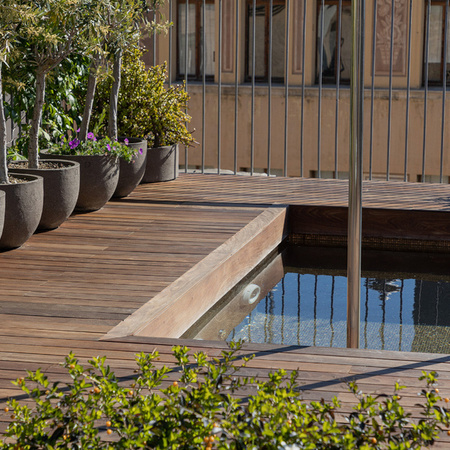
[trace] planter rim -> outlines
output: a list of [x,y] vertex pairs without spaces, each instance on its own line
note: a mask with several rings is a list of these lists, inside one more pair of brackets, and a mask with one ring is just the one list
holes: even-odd
[[[42,177],[37,175],[31,174],[20,173],[12,171],[8,171],[9,175],[13,175],[15,178],[24,179],[28,182],[39,182],[40,179],[42,179]],[[12,184],[5,185],[7,184],[1,186],[8,186]]]
[[[27,168],[19,169],[21,170],[44,171],[48,171],[67,170],[74,167],[79,166],[79,163],[75,161],[60,159],[47,159],[43,158],[39,160],[41,161],[39,162],[46,162],[44,161],[52,162],[56,162],[64,164],[67,167],[51,168],[40,168],[40,167],[35,169]],[[14,164],[18,163],[19,164],[27,162],[28,161],[13,161]],[[8,172],[10,173],[12,172],[17,169],[12,169]]]

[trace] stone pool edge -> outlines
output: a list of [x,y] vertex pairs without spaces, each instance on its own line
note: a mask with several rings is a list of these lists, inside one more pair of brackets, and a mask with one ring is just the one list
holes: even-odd
[[275,205],[267,207],[264,211],[211,253],[132,314],[113,328],[100,339],[105,340],[128,336],[137,336],[178,338],[247,274],[280,244],[288,235],[288,205]]

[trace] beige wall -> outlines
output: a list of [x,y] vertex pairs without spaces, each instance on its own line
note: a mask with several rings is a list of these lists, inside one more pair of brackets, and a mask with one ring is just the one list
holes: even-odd
[[[319,96],[315,81],[316,1],[307,1],[306,18],[305,69],[301,68],[303,0],[290,0],[289,62],[288,79],[289,85],[287,139],[288,175],[300,176],[302,77],[305,76],[303,156],[303,176],[318,174],[318,118]],[[409,0],[396,0],[393,88],[391,116],[390,167],[391,179],[403,178],[405,151],[407,64],[407,46],[409,18]],[[387,164],[389,89],[389,73],[386,67],[386,45],[390,40],[390,0],[378,0],[373,131],[373,153],[372,172],[374,176],[385,176]],[[416,182],[422,173],[424,104],[424,90],[422,86],[422,71],[424,28],[424,2],[414,2],[412,19],[411,88],[409,107],[409,123],[407,173],[408,180]],[[221,169],[234,170],[235,132],[235,82],[236,78],[235,55],[235,1],[222,0],[224,36],[231,36],[230,40],[224,39],[221,56],[227,60],[221,79]],[[204,150],[206,167],[218,168],[218,84],[219,76],[216,63],[215,82],[206,86],[204,119],[202,114],[203,90],[201,84],[189,83],[188,90],[191,96],[189,112],[193,118],[191,126],[200,145],[189,150],[188,164],[192,167],[200,166]],[[239,83],[237,131],[238,135],[237,170],[249,170],[251,163],[251,85],[243,83],[245,47],[244,39],[240,38],[237,77]],[[320,164],[322,176],[331,176],[335,169],[336,86],[325,86],[322,90]],[[427,124],[425,144],[426,156],[425,173],[429,176],[438,176],[440,171],[442,105],[442,89],[428,91]],[[284,168],[285,90],[284,86],[273,86],[271,98],[271,170],[279,175]],[[256,85],[254,111],[254,169],[266,170],[268,155],[268,85]],[[366,53],[365,80],[366,84],[364,170],[369,173],[372,68],[373,0],[366,3]],[[349,124],[349,86],[341,86],[340,91],[337,150],[338,172],[348,172]],[[157,63],[169,59],[169,38],[160,36],[157,40]],[[176,73],[176,23],[172,31],[172,81]],[[240,36],[245,36],[244,2],[240,2]],[[444,150],[444,177],[450,174],[448,155]],[[450,127],[445,126],[444,143],[450,143]],[[446,105],[446,118],[450,117],[450,100]],[[205,121],[205,143],[202,142],[202,125]],[[216,0],[216,24],[219,19],[218,4]],[[218,54],[218,35],[216,35],[216,58]],[[177,19],[174,5],[173,20]],[[180,162],[184,165],[184,151]]]

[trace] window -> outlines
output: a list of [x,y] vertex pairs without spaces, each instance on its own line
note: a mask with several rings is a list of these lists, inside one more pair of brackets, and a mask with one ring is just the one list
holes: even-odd
[[[352,29],[351,16],[351,2],[347,0],[341,2],[343,8],[340,9],[338,0],[326,0],[322,9],[322,2],[318,0],[317,19],[317,47],[316,70],[316,79],[319,80],[319,76],[322,75],[322,82],[328,84],[336,84],[339,72],[340,83],[350,83]],[[340,36],[340,42],[338,47],[339,34]],[[322,67],[320,64],[322,54]],[[338,56],[340,56],[340,60],[338,65]],[[340,47],[340,55],[337,54]]]
[[[428,46],[428,50],[425,42],[424,67],[424,82],[426,74],[425,72],[427,60],[428,62],[428,83],[432,85],[442,84],[443,79],[444,56],[446,1],[432,1],[430,7],[430,14],[428,20],[428,1],[426,4],[425,39],[427,38],[426,33],[427,25],[429,25]],[[446,81],[447,85],[450,84],[450,28],[447,32],[447,36]],[[447,23],[449,26],[448,18]]]
[[[181,79],[185,79],[186,67],[186,61],[187,63],[188,80],[201,80],[203,76],[203,52],[204,50],[205,70],[206,80],[214,80],[214,73],[215,69],[214,60],[215,30],[215,21],[214,0],[205,0],[205,44],[203,47],[203,0],[178,0],[178,13],[177,66],[177,76]],[[187,40],[187,61],[186,58],[186,38]],[[186,31],[186,16],[188,21]]]
[[[283,82],[284,78],[285,56],[285,24],[286,20],[285,11],[285,0],[272,0],[272,10],[270,10],[271,0],[256,0],[256,7],[254,12],[253,10],[254,0],[247,0],[246,15],[246,52],[245,77],[246,81],[251,81],[253,74],[253,49],[255,46],[255,80],[261,82],[267,82],[269,78],[270,48],[270,43],[272,43],[272,81],[277,82]],[[253,28],[255,28],[255,40],[253,34]]]

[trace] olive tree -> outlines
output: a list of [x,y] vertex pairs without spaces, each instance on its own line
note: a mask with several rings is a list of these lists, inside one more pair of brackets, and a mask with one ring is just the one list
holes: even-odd
[[8,64],[8,58],[17,39],[19,28],[32,26],[34,20],[37,16],[37,10],[32,7],[32,5],[24,3],[20,4],[13,0],[2,0],[0,4],[0,183],[8,183],[7,158],[6,121],[3,100],[3,93],[2,70],[4,64]]
[[100,9],[102,2],[97,0],[34,0],[40,12],[37,19],[32,26],[21,28],[20,33],[21,47],[25,58],[32,62],[35,68],[35,88],[36,96],[29,134],[28,155],[30,168],[38,168],[39,148],[38,140],[45,95],[46,78],[49,72],[55,68],[74,51],[82,48],[89,51],[96,41],[96,36],[94,32],[101,18]]
[[103,35],[101,36],[102,42],[97,51],[93,54],[88,83],[85,106],[79,136],[80,140],[85,140],[88,132],[93,105],[99,69],[105,57],[108,63],[112,65],[112,77],[113,81],[110,93],[110,107],[108,121],[108,136],[113,140],[117,139],[118,98],[121,80],[122,57],[125,49],[130,49],[138,46],[139,40],[142,33],[150,33],[154,31],[165,31],[169,24],[163,20],[159,24],[155,20],[151,22],[146,19],[149,12],[156,13],[164,0],[109,0],[103,4],[103,16],[104,20],[102,26]]

